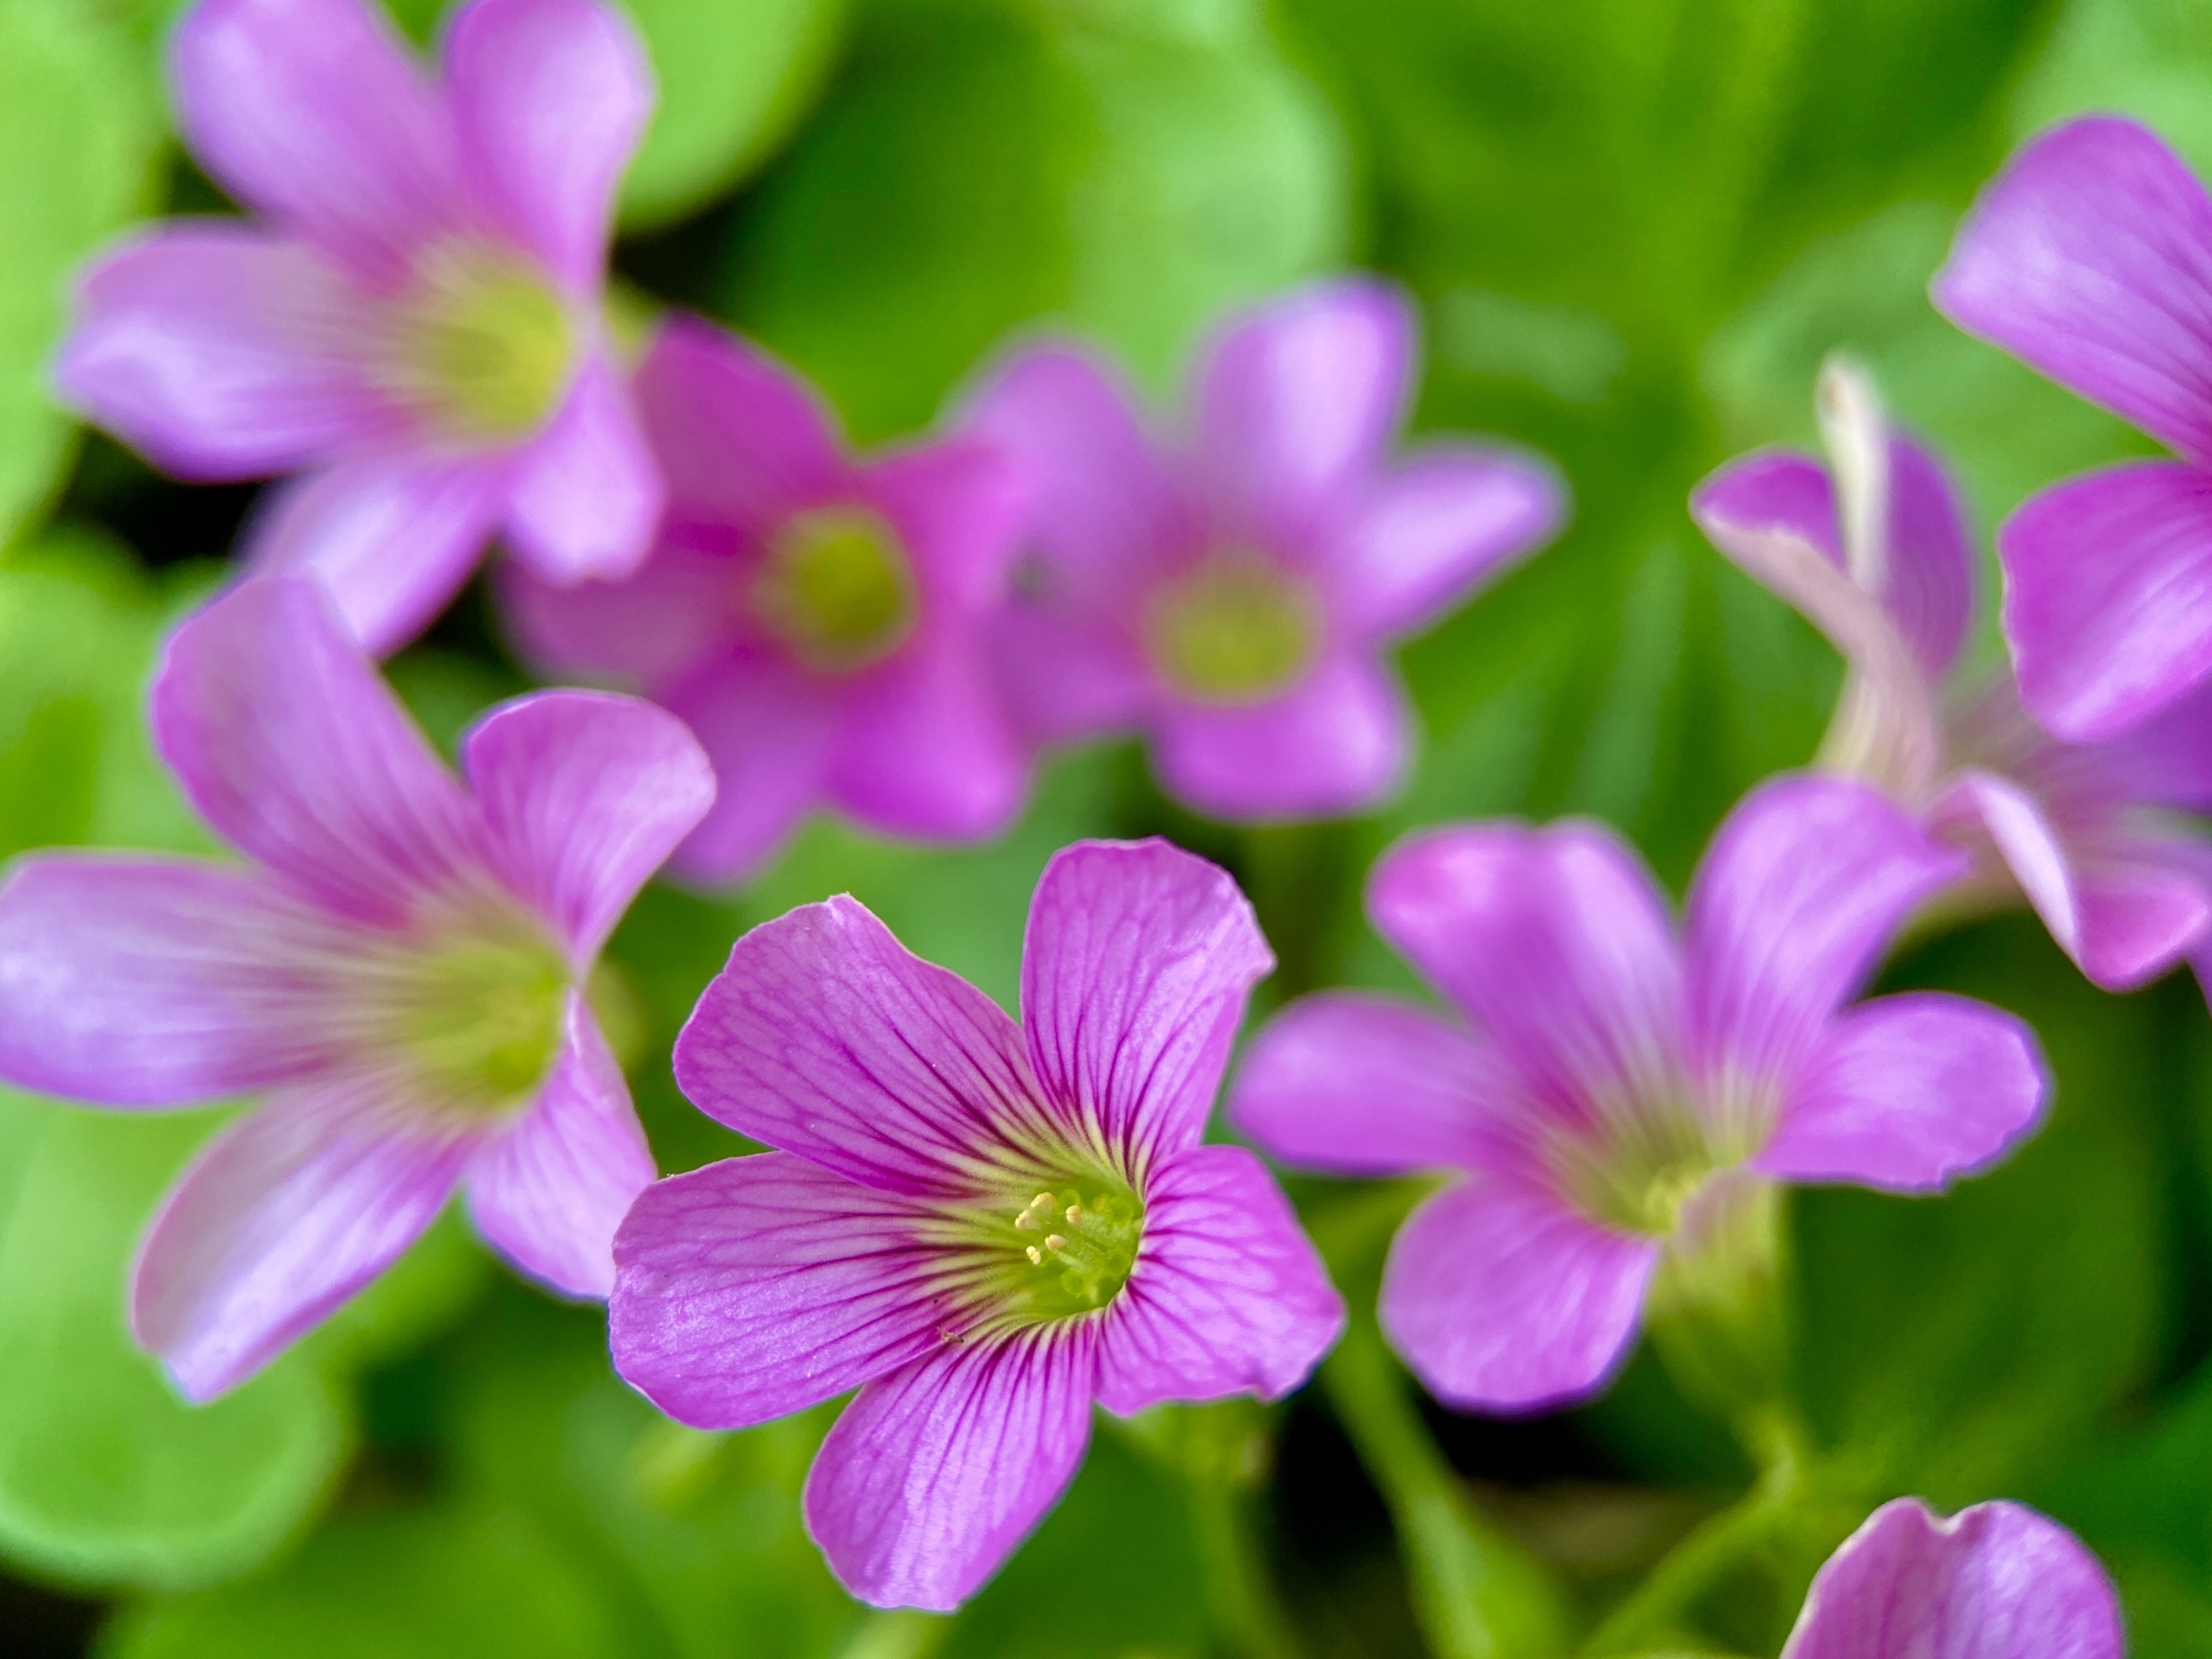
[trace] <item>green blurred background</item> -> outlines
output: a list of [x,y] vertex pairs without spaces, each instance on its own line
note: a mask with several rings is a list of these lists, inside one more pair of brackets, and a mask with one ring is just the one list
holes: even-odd
[[[1503,432],[1560,460],[1577,503],[1562,542],[1405,652],[1427,746],[1407,798],[1373,820],[1238,834],[1176,813],[1125,747],[1055,760],[1024,824],[996,847],[929,852],[816,823],[754,889],[724,899],[651,890],[613,943],[635,1089],[665,1170],[742,1150],[676,1096],[665,1065],[672,1033],[738,930],[793,904],[851,890],[913,946],[1012,1002],[1026,896],[1048,853],[1076,836],[1165,832],[1236,870],[1285,963],[1262,1004],[1325,982],[1408,983],[1359,919],[1358,881],[1373,854],[1408,826],[1468,815],[1593,813],[1622,828],[1677,887],[1728,803],[1761,775],[1809,757],[1840,673],[1823,644],[1700,542],[1682,503],[1704,471],[1757,441],[1810,441],[1813,374],[1838,345],[1872,365],[1897,412],[1953,459],[1983,534],[2030,489],[2141,441],[1936,318],[1923,293],[1964,204],[2022,134],[2084,108],[2128,110],[2212,167],[2212,6],[2179,0],[625,0],[653,49],[664,104],[628,190],[618,269],[644,297],[701,307],[752,333],[818,380],[865,442],[916,430],[1009,332],[1048,322],[1093,333],[1165,398],[1192,340],[1222,308],[1352,262],[1394,273],[1419,296],[1426,329],[1418,427]],[[0,1653],[175,1659],[374,1656],[1157,1659],[1251,1650],[1194,1431],[1105,1429],[1061,1510],[960,1618],[867,1614],[842,1595],[799,1530],[795,1498],[824,1415],[718,1437],[667,1425],[609,1374],[600,1318],[517,1285],[449,1218],[384,1282],[256,1382],[208,1409],[180,1407],[122,1328],[125,1265],[155,1198],[223,1114],[105,1115],[0,1092]],[[2120,1578],[2139,1656],[2212,1653],[2212,1026],[2185,976],[2118,999],[2088,988],[2031,922],[2012,917],[1921,945],[1888,977],[1986,995],[2036,1023],[2060,1085],[2051,1127],[2005,1168],[1938,1201],[1801,1194],[1792,1211],[1798,1390],[1833,1488],[1692,1610],[1715,1648],[1774,1652],[1814,1565],[1878,1500],[1914,1491],[1948,1508],[1999,1494],[2038,1504],[2081,1531]],[[41,389],[73,266],[139,216],[222,204],[175,149],[158,77],[162,0],[0,0],[0,856],[53,842],[209,850],[146,748],[138,702],[161,629],[214,581],[252,490],[179,489],[56,411]],[[1644,1355],[1597,1406],[1526,1424],[1455,1419],[1417,1399],[1360,1334],[1321,1386],[1237,1429],[1237,1506],[1293,1616],[1271,1639],[1315,1658],[1484,1650],[1438,1617],[1438,1568],[1548,1577],[1582,1626],[1749,1476],[1741,1455]],[[441,741],[522,682],[476,592],[392,672]],[[1355,1304],[1403,1193],[1297,1188]],[[404,26],[427,37],[435,0],[405,0]]]

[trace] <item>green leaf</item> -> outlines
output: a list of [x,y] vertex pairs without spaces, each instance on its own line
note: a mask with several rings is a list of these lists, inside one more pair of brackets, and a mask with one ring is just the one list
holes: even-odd
[[2190,0],[2071,0],[2063,9],[2048,45],[2018,87],[2011,111],[2013,131],[2021,137],[2060,120],[2089,113],[2118,113],[2143,120],[2180,152],[2202,175],[2212,174],[2212,15]]

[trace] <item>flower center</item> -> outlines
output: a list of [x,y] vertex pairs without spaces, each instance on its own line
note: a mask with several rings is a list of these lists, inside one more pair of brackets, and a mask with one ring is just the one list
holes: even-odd
[[1644,1114],[1617,1127],[1602,1143],[1594,1146],[1577,1140],[1559,1149],[1566,1185],[1586,1212],[1601,1223],[1624,1231],[1662,1238],[1674,1234],[1685,1208],[1729,1159],[1720,1155],[1695,1119],[1685,1110]]
[[574,356],[575,330],[567,305],[535,268],[516,255],[481,245],[461,243],[435,248],[416,265],[415,290],[404,305],[398,351],[399,392],[451,432],[472,439],[512,440],[532,431],[550,413],[565,386]]
[[551,1068],[561,1048],[569,979],[565,964],[548,944],[532,938],[486,938],[459,941],[397,964],[386,992],[386,1036],[442,1102],[469,1112],[493,1113],[509,1108],[532,1094]]
[[1287,686],[1310,664],[1318,641],[1318,615],[1313,595],[1305,584],[1257,556],[1231,552],[1215,555],[1155,591],[1146,607],[1143,627],[1146,644],[1155,666],[1176,688],[1199,701],[1234,704],[1261,700]]
[[1133,1194],[1118,1183],[1094,1182],[1040,1191],[1012,1217],[1010,1244],[1018,1254],[1009,1272],[1019,1313],[1040,1322],[1085,1313],[1106,1306],[1121,1289],[1133,1267],[1142,1231],[1142,1207]]
[[750,597],[757,614],[808,665],[827,672],[848,672],[878,659],[903,641],[917,619],[915,588],[909,560],[890,525],[863,507],[836,507],[796,514],[780,526],[771,540],[767,560],[753,581]]

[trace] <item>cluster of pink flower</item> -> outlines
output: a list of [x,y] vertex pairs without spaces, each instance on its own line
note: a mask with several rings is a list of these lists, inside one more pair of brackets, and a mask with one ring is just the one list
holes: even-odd
[[[1203,356],[1185,435],[1157,442],[1109,373],[1072,345],[1026,349],[986,376],[948,438],[858,462],[797,378],[703,321],[665,321],[629,368],[602,306],[611,195],[651,100],[636,44],[595,0],[472,0],[428,79],[361,0],[201,0],[174,41],[183,125],[207,170],[262,218],[160,228],[88,274],[59,379],[86,413],[190,478],[297,471],[253,527],[246,580],[176,630],[150,701],[159,748],[198,811],[246,863],[53,853],[22,861],[0,891],[0,1079],[119,1107],[264,1097],[203,1152],[151,1225],[130,1292],[133,1328],[194,1399],[233,1388],[389,1265],[461,1186],[483,1237],[526,1274],[577,1297],[608,1297],[616,1367],[674,1418],[709,1429],[752,1425],[859,1389],[823,1445],[806,1494],[811,1529],[846,1583],[873,1602],[950,1607],[987,1578],[1073,1476],[1092,1412],[1296,1389],[1339,1334],[1345,1310],[1287,1200],[1252,1152],[1201,1142],[1249,994],[1273,959],[1230,877],[1165,843],[1080,844],[1053,860],[1030,910],[1018,1023],[844,898],[805,907],[740,938],[675,1047],[678,1080],[702,1111],[775,1149],[660,1181],[584,988],[610,929],[664,861],[702,881],[744,873],[817,804],[910,836],[977,837],[1012,818],[1039,744],[1142,728],[1172,793],[1230,818],[1335,814],[1387,798],[1405,769],[1408,722],[1382,650],[1551,533],[1562,493],[1540,463],[1467,443],[1388,460],[1413,355],[1406,304],[1371,281],[1317,287],[1238,320]],[[2043,139],[1990,191],[1936,286],[1945,309],[2192,458],[2124,467],[2051,490],[2004,526],[2009,672],[1955,703],[1941,696],[1972,611],[1972,553],[1941,465],[1887,427],[1865,377],[1838,364],[1820,392],[1833,465],[1771,453],[1725,468],[1692,503],[1716,544],[1831,635],[1850,671],[1819,769],[1761,787],[1721,827],[1676,927],[1633,852],[1594,824],[1451,826],[1407,839],[1371,875],[1373,923],[1467,1018],[1348,992],[1295,1003],[1256,1037],[1230,1098],[1231,1121],[1284,1160],[1351,1176],[1462,1171],[1414,1212],[1394,1245],[1379,1308],[1389,1339],[1438,1399],[1492,1413],[1536,1410],[1601,1389],[1645,1319],[1713,1303],[1771,1264],[1774,1194],[1792,1182],[1928,1193],[1998,1159],[2039,1121],[2047,1081],[2033,1035],[2009,1014],[1945,994],[1852,1000],[1903,922],[1936,900],[2021,896],[2094,980],[2123,987],[2212,948],[2212,860],[2150,811],[2212,805],[2202,701],[2212,660],[2212,200],[2148,132],[2100,120]],[[1908,1501],[1883,1507],[1822,1571],[1790,1654],[2117,1655],[2118,1614],[2100,1568],[2061,1528],[2004,1503],[1940,1522]],[[498,708],[468,735],[459,781],[414,731],[374,666],[447,603],[496,532],[514,551],[500,587],[526,653],[554,671],[617,676],[652,698],[551,690]]]

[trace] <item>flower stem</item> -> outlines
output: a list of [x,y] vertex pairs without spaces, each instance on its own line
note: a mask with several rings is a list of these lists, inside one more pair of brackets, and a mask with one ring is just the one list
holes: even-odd
[[1193,1477],[1188,1485],[1188,1505],[1205,1583],[1210,1618],[1226,1646],[1242,1659],[1300,1659],[1303,1650],[1287,1610],[1280,1604],[1255,1523],[1252,1494],[1224,1483]]

